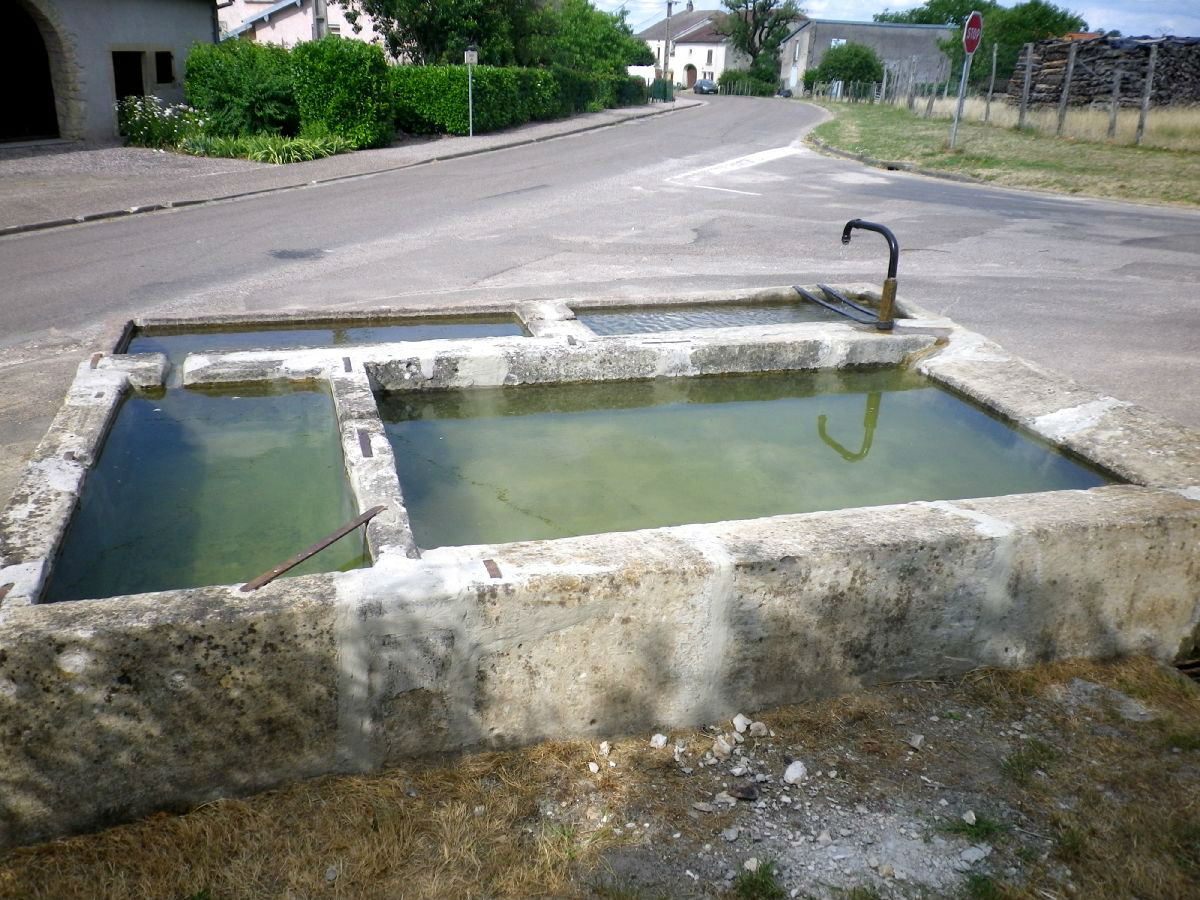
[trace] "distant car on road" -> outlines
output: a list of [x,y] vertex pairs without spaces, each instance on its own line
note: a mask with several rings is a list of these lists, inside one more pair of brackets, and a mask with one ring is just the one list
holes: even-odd
[[718,90],[717,86],[712,80],[706,79],[700,79],[695,82],[693,86],[693,90],[695,94],[717,94]]

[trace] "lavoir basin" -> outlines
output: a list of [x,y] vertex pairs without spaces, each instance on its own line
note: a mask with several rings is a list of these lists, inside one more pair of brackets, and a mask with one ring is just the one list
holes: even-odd
[[801,372],[582,384],[530,385],[461,391],[395,392],[381,396],[380,404],[417,545],[424,548],[530,540],[928,500],[943,500],[1094,487],[1112,480],[1030,437],[909,370],[891,368],[862,371]]
[[[332,401],[326,391],[263,385],[216,391],[184,389],[129,394],[123,402],[97,462],[87,480],[42,601],[53,602],[248,581],[328,534],[356,514],[346,481]],[[349,569],[368,563],[360,536],[338,542],[291,571],[290,575]]]
[[[471,315],[521,321],[524,334],[340,345],[334,335],[391,320],[462,316],[461,306],[171,320],[139,319],[145,337],[188,329],[190,356],[174,367],[158,353],[93,353],[81,359],[66,397],[0,517],[0,847],[31,842],[324,774],[379,771],[421,756],[558,739],[602,740],[652,729],[671,732],[892,680],[949,678],[976,668],[1142,653],[1167,662],[1189,658],[1200,642],[1200,433],[1019,359],[989,340],[898,296],[899,318],[889,332],[839,319],[598,336],[575,316],[637,301],[620,295],[475,304]],[[694,294],[668,284],[654,307],[788,305],[793,286]],[[382,510],[296,571],[256,588],[250,580],[376,507]],[[326,329],[318,347],[256,351],[199,342],[232,332],[259,346],[266,332]],[[879,304],[878,285],[833,285],[854,302]]]

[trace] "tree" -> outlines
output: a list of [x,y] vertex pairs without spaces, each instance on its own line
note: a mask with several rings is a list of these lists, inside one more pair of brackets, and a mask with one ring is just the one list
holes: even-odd
[[793,0],[721,0],[729,11],[721,27],[733,47],[751,58],[750,70],[758,79],[778,81],[779,51],[794,22],[803,15]]
[[337,0],[347,10],[346,17],[357,30],[359,15],[368,14],[383,39],[386,49],[394,59],[405,59],[414,64],[462,63],[463,51],[470,45],[478,46],[481,62],[492,65],[528,64],[531,32],[537,7],[535,0]]
[[880,82],[883,76],[883,65],[875,51],[870,47],[860,44],[849,42],[827,50],[816,71],[815,80],[819,82],[830,82],[840,80],[846,82]]
[[562,65],[575,70],[600,72],[624,76],[628,65],[652,65],[655,57],[646,44],[636,39],[625,20],[625,13],[611,14],[597,9],[587,0],[562,0],[539,10],[535,18],[530,52],[531,62],[540,65]]
[[[990,59],[993,45],[997,46],[997,83],[1004,84],[1010,78],[1026,43],[1086,30],[1086,21],[1075,13],[1043,0],[1029,0],[1006,9],[991,0],[928,0],[923,6],[901,12],[886,12],[873,16],[876,21],[922,24],[955,24],[960,30],[952,39],[940,43],[942,50],[950,57],[952,69],[961,69],[964,56],[961,44],[961,28],[972,10],[980,11],[984,20],[983,37],[977,56]],[[982,84],[990,75],[990,66],[978,66],[973,69],[972,80]]]

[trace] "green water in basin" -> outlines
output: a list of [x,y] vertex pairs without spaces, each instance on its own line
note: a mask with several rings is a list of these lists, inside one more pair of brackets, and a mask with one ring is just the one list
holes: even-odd
[[[170,390],[160,394],[132,394],[124,400],[97,462],[87,477],[79,506],[65,534],[63,546],[43,599],[50,602],[247,581],[311,545],[354,517],[356,512],[346,479],[332,399],[326,391],[242,388],[237,391]],[[368,564],[360,528],[287,574],[292,575],[347,569]]]
[[813,302],[799,301],[785,305],[704,304],[635,309],[595,310],[577,313],[577,320],[599,335],[650,333],[701,328],[712,328],[814,322],[845,322],[850,321]]
[[1030,438],[919,376],[899,369],[661,379],[637,382],[509,387],[439,392],[395,392],[379,397],[417,544],[422,547],[529,540],[924,500],[968,498],[1097,486],[1111,480]]
[[511,318],[467,318],[428,319],[349,327],[307,326],[292,328],[211,331],[207,330],[135,332],[126,350],[129,354],[159,352],[165,353],[173,366],[180,364],[188,353],[248,350],[273,350],[347,346],[378,343],[525,335],[522,326]]

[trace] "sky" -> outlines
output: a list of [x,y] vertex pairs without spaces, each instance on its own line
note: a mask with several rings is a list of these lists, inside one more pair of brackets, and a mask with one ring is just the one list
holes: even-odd
[[[1079,14],[1093,30],[1118,30],[1125,35],[1155,35],[1200,36],[1200,0],[1051,0],[1058,5]],[[901,10],[923,5],[920,0],[798,0],[798,5],[811,17],[816,18],[870,21],[873,14],[887,9]],[[624,7],[630,23],[637,32],[665,17],[666,0],[592,0],[597,7],[611,11]],[[696,9],[721,8],[719,0],[694,0]],[[1017,0],[1000,0],[1002,6],[1013,6]],[[682,10],[685,4],[679,3],[673,9]]]

